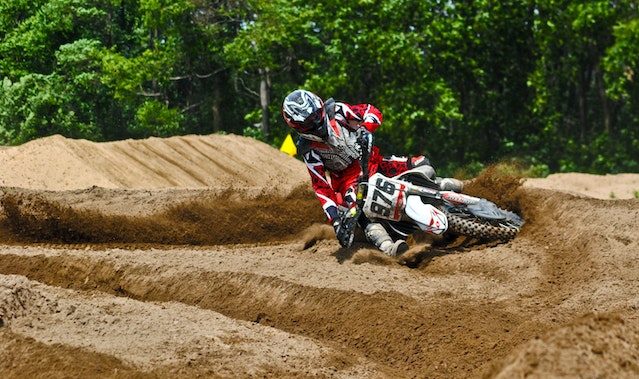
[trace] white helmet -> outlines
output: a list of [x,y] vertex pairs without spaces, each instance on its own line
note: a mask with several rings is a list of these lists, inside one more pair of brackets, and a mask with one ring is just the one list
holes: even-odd
[[289,126],[299,133],[300,136],[307,139],[321,142],[327,137],[328,133],[327,127],[328,122],[323,102],[320,97],[309,91],[299,89],[290,93],[284,100],[282,108],[282,114],[284,119]]

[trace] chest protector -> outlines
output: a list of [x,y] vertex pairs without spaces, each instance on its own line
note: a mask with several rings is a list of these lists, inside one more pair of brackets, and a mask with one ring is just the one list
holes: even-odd
[[361,151],[357,141],[357,133],[353,130],[342,125],[335,117],[335,101],[329,98],[325,103],[325,108],[329,119],[328,136],[325,143],[314,143],[312,147],[319,154],[323,161],[326,169],[333,172],[339,172],[347,168],[348,166],[361,157]]

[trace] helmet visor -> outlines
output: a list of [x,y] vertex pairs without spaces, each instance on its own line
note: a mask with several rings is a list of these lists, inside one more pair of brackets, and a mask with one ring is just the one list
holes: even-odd
[[325,113],[323,107],[320,107],[308,116],[303,122],[300,128],[300,132],[305,133],[310,133],[319,135],[323,134],[324,125],[325,121]]

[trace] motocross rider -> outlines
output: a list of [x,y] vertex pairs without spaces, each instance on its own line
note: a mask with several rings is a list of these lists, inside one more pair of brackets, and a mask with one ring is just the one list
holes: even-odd
[[[361,104],[353,105],[329,99],[325,102],[314,93],[298,88],[285,97],[282,108],[282,114],[285,122],[299,134],[297,149],[309,171],[313,188],[329,221],[334,226],[337,235],[340,228],[340,211],[355,206],[357,181],[361,173],[360,159],[361,155],[361,148],[357,140],[362,133],[372,133],[381,125],[383,117],[380,111],[371,104]],[[392,177],[418,166],[426,171],[431,178],[435,179],[435,171],[424,156],[401,157],[382,157],[377,146],[372,146],[368,165],[369,175],[379,172],[385,176]],[[359,225],[363,228],[366,239],[388,256],[399,256],[409,248],[404,239],[393,240],[388,232],[381,223],[370,221],[362,214],[359,219]],[[458,180],[450,178],[436,178],[441,188],[445,190],[461,191],[462,183]],[[328,170],[330,180],[325,176]]]

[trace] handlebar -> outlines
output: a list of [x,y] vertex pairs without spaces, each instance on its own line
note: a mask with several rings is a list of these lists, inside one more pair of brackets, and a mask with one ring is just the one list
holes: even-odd
[[368,167],[370,155],[372,149],[373,135],[363,128],[359,130],[359,135],[356,142],[360,145],[361,153],[360,164],[362,173],[358,180],[357,193],[357,205],[360,210],[363,206],[364,199],[367,191],[367,184],[369,177],[369,171]]
[[359,134],[357,141],[361,149],[362,154],[360,160],[361,167],[362,171],[362,176],[359,181],[365,182],[368,181],[369,174],[368,170],[368,166],[370,155],[372,148],[373,138],[372,134],[365,129],[362,128],[358,130]]

